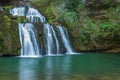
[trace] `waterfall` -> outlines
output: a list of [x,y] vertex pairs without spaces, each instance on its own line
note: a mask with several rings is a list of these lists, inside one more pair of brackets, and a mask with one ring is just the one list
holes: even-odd
[[36,37],[33,24],[29,23],[24,23],[26,24],[22,23],[19,23],[19,30],[20,40],[22,47],[21,52],[21,56],[39,56],[40,55],[39,52],[39,47],[38,46]]
[[19,23],[19,31],[21,46],[22,46],[21,51],[21,56],[38,56],[40,55],[40,51],[39,50],[41,49],[39,49],[36,37],[36,34],[34,28],[34,22],[39,22],[37,21],[45,22],[45,18],[38,12],[39,11],[31,7],[17,7],[13,8],[11,11],[10,9],[10,14],[12,14],[14,16],[24,16],[28,19],[30,23]]
[[[46,23],[45,25],[44,23],[44,32],[46,40],[46,48],[47,46],[46,52],[49,54],[47,55],[56,54],[54,53],[59,54],[60,52],[59,43],[54,29],[53,28],[50,24]],[[54,52],[55,46],[56,48],[56,52]]]
[[28,11],[27,15],[26,16],[30,22],[40,22],[38,21],[42,22],[45,22],[45,17],[40,14],[39,11],[33,8],[29,8]]
[[[19,23],[19,31],[21,46],[22,47],[21,50],[21,56],[39,56],[40,54],[42,55],[43,53],[47,55],[60,54],[61,54],[62,51],[61,51],[60,47],[62,43],[60,43],[59,39],[61,38],[62,41],[67,51],[67,53],[71,53],[73,52],[69,39],[67,30],[61,26],[53,26],[55,27],[51,26],[48,22],[47,24],[45,17],[41,15],[41,13],[36,9],[32,7],[26,6],[28,7],[16,7],[11,10],[10,9],[10,14],[12,14],[14,16],[25,16],[29,21],[29,23]],[[42,28],[44,33],[41,35],[44,36],[44,49],[42,50],[40,48],[38,45],[41,45],[37,43],[36,33],[35,32],[35,28],[33,27],[35,27],[34,23],[36,22],[40,22],[40,24],[42,24],[41,28]],[[55,33],[59,33],[60,38],[57,37],[59,36]],[[44,50],[44,52],[39,52],[41,51],[39,50],[43,51]]]
[[12,14],[14,16],[25,16],[26,15],[25,11],[26,13],[25,8],[26,7],[17,7],[19,8],[16,7],[14,8],[11,10],[10,9],[10,14]]
[[39,12],[39,11],[34,8],[30,7],[17,7],[19,8],[16,7],[14,8],[11,10],[10,9],[10,14],[12,14],[14,16],[24,16],[31,22],[40,22],[38,21],[42,22],[45,22],[46,21],[44,16],[42,16]]
[[73,53],[73,51],[69,40],[69,36],[67,31],[64,27],[58,26],[57,27],[62,38],[62,40],[66,49],[67,49],[67,53]]

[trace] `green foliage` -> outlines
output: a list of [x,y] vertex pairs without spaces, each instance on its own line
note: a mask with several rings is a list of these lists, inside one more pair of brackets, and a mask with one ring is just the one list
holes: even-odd
[[4,16],[5,24],[6,24],[9,29],[10,27],[11,22],[10,24],[10,18],[8,16]]
[[34,3],[37,3],[35,4],[40,3],[45,3],[50,1],[48,0],[34,0],[33,4]]
[[28,21],[29,20],[25,18],[27,17],[18,17],[18,22],[21,23],[27,23]]
[[117,0],[104,0],[105,5],[106,4],[115,5],[117,4]]
[[47,7],[45,6],[48,6],[51,1],[52,0],[35,0],[31,3],[35,6],[39,6],[40,9],[45,10],[43,9]]
[[118,31],[115,29],[118,29],[118,25],[112,22],[104,22],[99,25],[101,30],[103,31],[116,32]]
[[1,12],[0,17],[1,18],[0,25],[0,53],[2,53],[2,55],[7,55],[7,54],[11,55],[15,55],[20,54],[18,52],[18,48],[20,48],[20,44],[18,30],[18,23],[17,18],[14,18],[10,16],[9,11],[11,7],[4,7],[4,10]]
[[67,6],[66,6],[69,10],[74,11],[76,11],[76,9],[80,4],[82,0],[67,0],[67,3],[66,1]]
[[77,16],[75,12],[66,12],[63,16],[63,18],[66,24],[69,25],[71,24],[72,26],[72,22],[73,24],[76,19],[77,21]]

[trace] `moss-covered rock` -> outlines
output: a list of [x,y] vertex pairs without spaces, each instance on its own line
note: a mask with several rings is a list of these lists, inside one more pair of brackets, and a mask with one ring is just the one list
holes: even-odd
[[0,55],[4,56],[7,55],[19,55],[20,51],[20,46],[21,48],[20,43],[19,37],[18,26],[18,20],[14,18],[14,20],[9,13],[9,11],[10,7],[4,7],[4,9],[1,13],[0,11]]

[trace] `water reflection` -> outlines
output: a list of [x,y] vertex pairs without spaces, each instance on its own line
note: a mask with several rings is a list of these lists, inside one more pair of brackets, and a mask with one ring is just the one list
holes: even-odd
[[36,78],[37,74],[37,71],[38,61],[35,60],[37,59],[20,59],[19,66],[19,80],[37,80],[37,76]]
[[51,80],[52,78],[53,73],[54,69],[53,67],[55,66],[53,66],[52,57],[48,57],[46,61],[44,66],[45,70],[45,74],[44,77],[45,75],[45,80]]
[[52,80],[56,78],[57,76],[57,78],[62,75],[70,74],[71,72],[70,73],[71,69],[71,63],[70,65],[71,61],[71,57],[69,56],[65,57],[51,57],[39,58],[35,59],[37,58],[31,59],[25,59],[21,58],[19,64],[19,80],[40,80],[38,79],[45,80]]
[[[113,64],[110,57],[110,59],[108,58],[107,60],[106,56],[104,59],[104,56],[102,56],[98,55],[100,56],[95,55],[97,56],[92,55],[76,56],[71,56],[67,55],[69,56],[50,56],[38,58],[20,58],[19,67],[19,80],[59,80],[57,79],[61,80],[61,77],[73,75],[72,74],[90,73],[89,74],[97,73],[112,72],[114,71],[115,72],[119,70],[119,65],[116,61],[117,58],[115,57],[115,63]],[[115,66],[116,65],[118,66]]]
[[52,58],[54,57],[49,57],[47,58],[44,66],[45,70],[46,71],[44,77],[45,75],[45,80],[52,80],[58,78],[56,79],[60,78],[61,75],[70,74],[70,72],[71,68],[70,70],[71,65],[69,64],[71,60],[70,56],[66,56],[68,57],[56,57]]
[[61,65],[60,70],[61,68],[62,73],[66,74],[70,74],[72,65],[71,63],[72,59],[71,56],[67,56],[63,58],[61,63],[58,65]]

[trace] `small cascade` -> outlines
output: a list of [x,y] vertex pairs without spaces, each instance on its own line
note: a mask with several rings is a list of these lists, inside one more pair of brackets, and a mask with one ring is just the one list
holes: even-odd
[[62,40],[66,49],[67,49],[67,53],[73,53],[73,49],[72,48],[69,40],[69,36],[67,31],[64,27],[58,26],[57,27],[62,38]]
[[25,16],[26,14],[25,7],[17,7],[19,8],[16,7],[14,8],[11,10],[10,9],[10,14],[12,14],[14,16]]
[[29,8],[26,16],[30,22],[45,22],[45,17],[40,14],[39,11],[33,8]]
[[[41,13],[36,9],[32,7],[26,6],[28,7],[16,7],[11,10],[10,9],[10,14],[12,14],[14,16],[25,16],[29,21],[29,23],[19,23],[19,31],[21,46],[22,46],[21,51],[21,56],[38,56],[43,54],[50,55],[57,54],[61,54],[61,52],[62,52],[60,48],[62,43],[61,44],[59,39],[62,38],[61,39],[67,51],[67,53],[73,53],[73,52],[69,39],[67,30],[61,26],[54,26],[54,27],[50,25],[50,24],[46,22],[45,17],[41,15]],[[43,43],[44,49],[42,50],[40,50],[40,47],[38,45],[35,31],[34,24],[36,22],[40,22],[40,24],[44,25],[40,28],[42,28],[44,33],[43,34],[42,36],[44,37],[44,45]],[[60,38],[58,38],[58,35],[55,33],[59,33],[59,34]],[[41,52],[39,51],[43,51],[44,50],[44,52],[39,53]]]
[[12,14],[14,16],[24,16],[31,22],[45,22],[46,21],[44,16],[42,16],[39,12],[39,11],[34,8],[30,7],[17,7],[19,8],[16,7],[14,8],[11,10],[10,9],[10,14]]
[[[56,34],[55,30],[53,28],[50,24],[46,23],[45,25],[44,23],[44,31],[46,42],[46,46],[47,50],[46,48],[46,52],[48,55],[55,54],[59,54],[60,53],[59,44]],[[56,50],[57,51],[54,50],[55,48]]]
[[30,23],[24,23],[26,24],[22,23],[19,23],[19,31],[20,39],[22,47],[21,52],[21,56],[39,56],[40,55],[39,52],[40,52],[39,49],[37,42],[36,35],[34,29],[34,25]]

